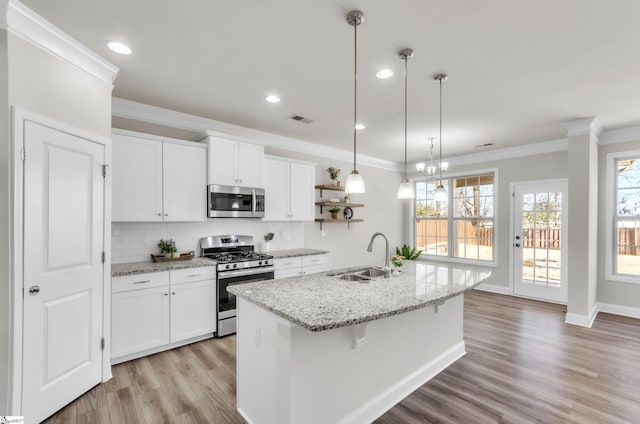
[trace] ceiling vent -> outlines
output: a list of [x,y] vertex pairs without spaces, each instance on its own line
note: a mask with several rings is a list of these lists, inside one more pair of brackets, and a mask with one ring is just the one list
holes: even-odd
[[292,120],[304,123],[311,123],[315,121],[300,115],[296,114],[295,114],[291,116],[287,119],[292,119]]

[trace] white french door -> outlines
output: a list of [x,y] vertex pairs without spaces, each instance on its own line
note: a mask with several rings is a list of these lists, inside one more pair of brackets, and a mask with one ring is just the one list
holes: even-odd
[[554,180],[550,181],[514,184],[513,227],[514,231],[512,237],[514,294],[529,297],[561,303],[567,303],[567,254],[566,250],[567,232],[567,180]]
[[102,166],[105,154],[103,145],[31,122],[24,121],[24,147],[26,154],[24,166],[24,263],[22,412],[27,422],[40,422],[100,382],[102,375],[102,325],[104,190]]

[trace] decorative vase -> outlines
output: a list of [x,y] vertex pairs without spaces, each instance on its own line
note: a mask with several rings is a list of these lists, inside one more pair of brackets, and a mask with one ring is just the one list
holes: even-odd
[[401,271],[400,272],[400,267],[394,266],[392,272],[392,276],[399,276]]
[[332,219],[338,219],[338,217],[339,213],[337,212],[334,213],[333,211],[331,214]]
[[166,252],[162,255],[167,258],[171,258],[172,257],[172,253],[170,252]]
[[334,186],[340,186],[340,182],[336,179],[331,179],[331,185]]
[[174,252],[170,255],[172,255],[172,258],[178,258],[180,257],[180,253],[178,252]]
[[336,179],[336,183],[337,187],[341,187],[341,181],[337,180]]

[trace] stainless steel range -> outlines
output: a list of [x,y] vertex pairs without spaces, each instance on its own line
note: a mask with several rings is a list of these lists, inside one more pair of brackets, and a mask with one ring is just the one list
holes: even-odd
[[274,278],[273,256],[254,252],[253,237],[244,235],[223,235],[221,236],[212,236],[200,239],[200,255],[217,261],[217,318],[218,322],[217,331],[213,336],[220,337],[236,333],[236,297],[225,289],[230,285],[257,281],[270,280]]

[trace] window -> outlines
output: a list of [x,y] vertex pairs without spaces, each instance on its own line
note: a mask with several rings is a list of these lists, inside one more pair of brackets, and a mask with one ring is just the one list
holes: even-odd
[[614,164],[616,194],[615,198],[613,222],[615,242],[613,250],[613,273],[630,276],[640,276],[640,155],[635,157],[616,158]]
[[416,181],[415,220],[415,244],[425,255],[454,258],[473,261],[493,262],[495,257],[494,246],[494,200],[494,172],[475,175],[451,177],[442,181],[447,191],[448,197],[446,201],[436,202],[433,196],[439,181]]

